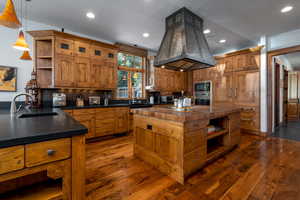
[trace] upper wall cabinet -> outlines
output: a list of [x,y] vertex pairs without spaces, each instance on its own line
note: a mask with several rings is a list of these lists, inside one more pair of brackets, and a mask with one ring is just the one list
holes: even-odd
[[39,86],[43,88],[87,88],[103,90],[112,90],[116,88],[117,54],[117,47],[114,45],[108,44],[69,34],[51,30],[45,31],[32,31],[28,32],[34,37],[34,50],[35,54],[34,59],[35,68],[37,71],[37,78]]
[[60,54],[71,55],[71,56],[73,55],[74,47],[74,42],[73,40],[65,39],[57,37],[56,37],[55,41],[56,45],[55,52],[56,50],[56,53]]

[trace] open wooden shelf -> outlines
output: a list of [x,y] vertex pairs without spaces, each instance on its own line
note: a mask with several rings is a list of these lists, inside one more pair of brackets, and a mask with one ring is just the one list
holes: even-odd
[[43,56],[37,56],[37,58],[42,59],[52,59],[52,56],[49,56],[45,55]]
[[1,199],[10,200],[61,200],[63,196],[62,190],[62,186],[61,182],[48,182],[40,184],[31,186],[6,194],[4,194]]
[[209,140],[218,136],[223,135],[228,133],[228,130],[226,129],[224,129],[216,132],[212,132],[207,134],[207,140]]
[[52,66],[40,66],[36,68],[39,69],[43,69],[52,70],[53,69]]

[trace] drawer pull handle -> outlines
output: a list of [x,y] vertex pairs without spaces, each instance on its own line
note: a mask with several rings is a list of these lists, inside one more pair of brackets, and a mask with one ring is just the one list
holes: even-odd
[[152,130],[152,125],[147,125],[147,129],[150,130]]
[[47,152],[48,156],[52,156],[57,152],[55,150],[51,149],[47,150]]

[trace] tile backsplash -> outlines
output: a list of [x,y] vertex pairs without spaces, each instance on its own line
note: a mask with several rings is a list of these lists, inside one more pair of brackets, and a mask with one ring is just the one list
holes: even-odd
[[113,96],[113,92],[111,91],[98,91],[94,90],[76,89],[45,89],[43,90],[42,91],[42,106],[45,107],[52,107],[52,97],[53,93],[62,93],[66,94],[67,102],[67,106],[71,106],[76,105],[76,98],[78,97],[82,97],[84,100],[84,104],[87,105],[88,105],[88,97],[91,96],[100,96],[101,98],[101,104],[103,104],[104,98],[107,97],[110,99],[111,102]]

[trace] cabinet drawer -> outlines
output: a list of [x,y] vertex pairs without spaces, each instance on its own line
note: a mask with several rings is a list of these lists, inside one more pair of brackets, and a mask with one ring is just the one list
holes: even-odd
[[0,174],[2,174],[13,171],[21,169],[24,167],[24,146],[14,146],[16,147],[12,147],[0,149]]
[[95,135],[97,136],[101,136],[105,135],[112,134],[115,132],[115,120],[113,119],[108,119],[104,120],[96,120],[95,127],[96,125]]
[[71,139],[69,138],[63,138],[65,139],[61,139],[43,142],[30,144],[29,145],[25,145],[25,163],[26,167],[30,167],[39,165],[55,161],[69,158],[71,154]]
[[97,108],[96,113],[96,117],[94,117],[98,120],[100,120],[111,119],[115,117],[115,113],[114,109],[113,109],[107,108],[109,109],[100,109],[98,110]]
[[257,108],[251,107],[253,108],[244,108],[241,113],[241,119],[240,123],[241,129],[251,130],[254,131],[258,131],[260,128],[260,124],[259,109]]
[[73,111],[73,116],[84,115],[89,114],[87,115],[91,114],[94,114],[95,112],[95,110],[93,109],[76,109],[74,110]]

